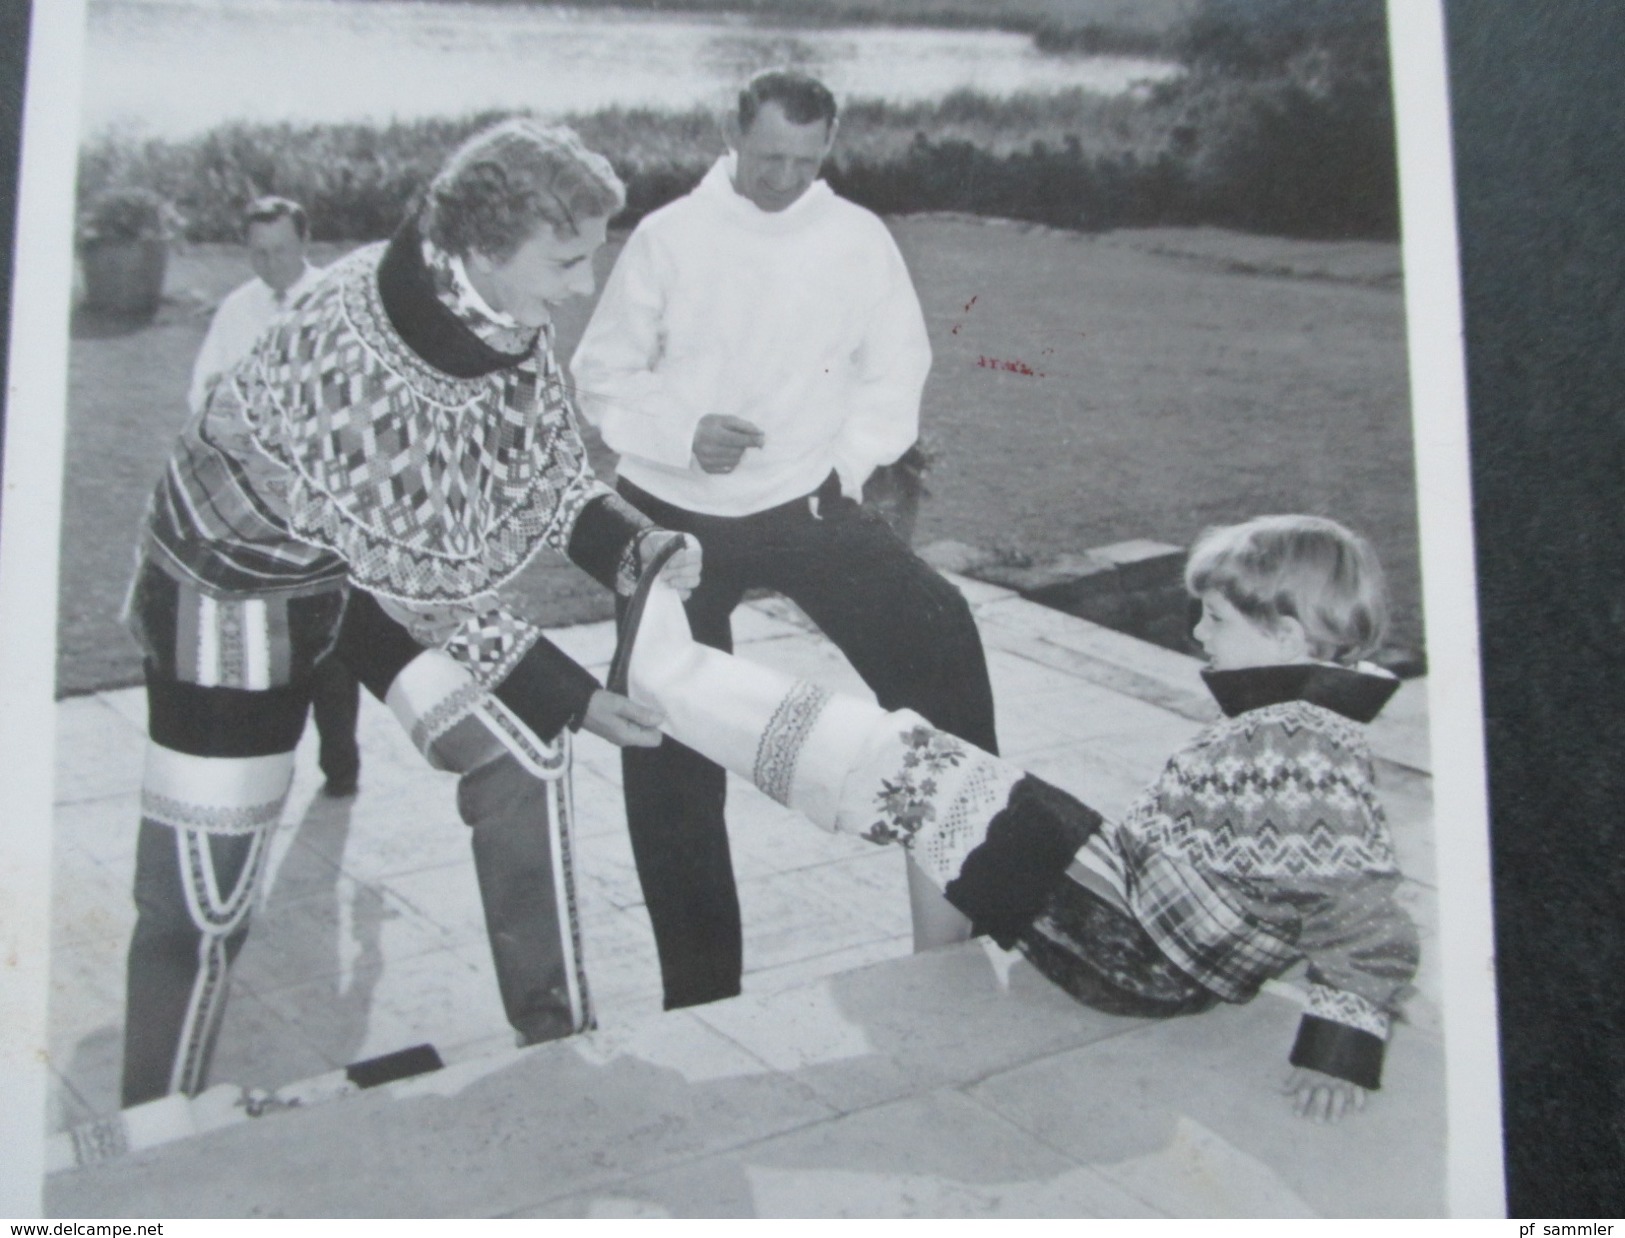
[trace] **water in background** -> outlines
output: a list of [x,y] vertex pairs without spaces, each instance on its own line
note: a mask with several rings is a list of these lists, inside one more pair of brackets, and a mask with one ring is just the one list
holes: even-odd
[[769,64],[794,64],[822,76],[840,96],[916,101],[968,86],[992,94],[1079,87],[1112,94],[1176,72],[1172,65],[1135,58],[1050,55],[1038,52],[1026,36],[993,31],[763,25],[741,17],[531,9],[510,5],[440,4],[427,0],[89,0],[83,124],[88,133],[115,126],[155,136],[182,137],[227,120],[364,121],[462,115],[487,108],[527,107],[549,115],[619,104],[680,110],[697,104],[722,107],[742,77]]

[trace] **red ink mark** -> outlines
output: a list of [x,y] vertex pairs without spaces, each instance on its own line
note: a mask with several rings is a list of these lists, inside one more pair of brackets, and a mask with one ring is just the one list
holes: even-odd
[[1013,373],[1025,376],[1044,377],[1020,359],[1008,360],[984,356],[979,356],[976,363],[978,367]]
[[[963,307],[962,313],[968,313],[979,298],[979,294],[975,294],[971,298]],[[964,323],[956,323],[951,329],[950,334],[954,335],[958,335]]]

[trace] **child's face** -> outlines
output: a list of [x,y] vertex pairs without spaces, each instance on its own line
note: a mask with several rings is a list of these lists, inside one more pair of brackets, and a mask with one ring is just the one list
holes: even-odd
[[1215,670],[1231,670],[1304,661],[1307,653],[1301,627],[1291,620],[1283,620],[1278,628],[1266,627],[1242,613],[1220,592],[1211,590],[1201,594],[1202,615],[1192,632]]

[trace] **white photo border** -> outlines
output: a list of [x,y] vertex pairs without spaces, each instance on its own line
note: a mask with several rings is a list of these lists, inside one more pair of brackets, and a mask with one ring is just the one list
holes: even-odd
[[1433,755],[1434,828],[1438,870],[1446,1073],[1448,1199],[1452,1216],[1504,1216],[1505,1200],[1489,832],[1467,421],[1466,380],[1444,20],[1441,0],[1388,0],[1389,30],[1396,98],[1405,292],[1425,628],[1442,639],[1428,639],[1429,732]]

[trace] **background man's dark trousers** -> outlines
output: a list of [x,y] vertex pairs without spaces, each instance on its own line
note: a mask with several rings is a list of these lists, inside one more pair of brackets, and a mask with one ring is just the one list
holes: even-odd
[[360,697],[360,685],[355,675],[345,662],[335,657],[325,657],[316,662],[311,682],[312,716],[318,732],[319,748],[318,765],[325,779],[324,792],[331,796],[352,795],[358,788],[360,764],[357,731]]
[[[705,556],[701,583],[685,604],[696,641],[732,652],[730,615],[750,588],[770,588],[795,602],[852,663],[885,709],[911,708],[937,726],[991,752],[997,753],[991,689],[982,644],[968,605],[955,587],[911,551],[880,517],[841,496],[833,474],[818,493],[751,516],[729,518],[699,515],[667,504],[623,480],[620,493],[661,526],[695,535]],[[724,817],[726,774],[721,768],[669,738],[658,749],[623,749],[622,764],[630,838],[660,957],[667,1009],[700,1004],[736,995],[741,990],[742,950],[740,914]]]

